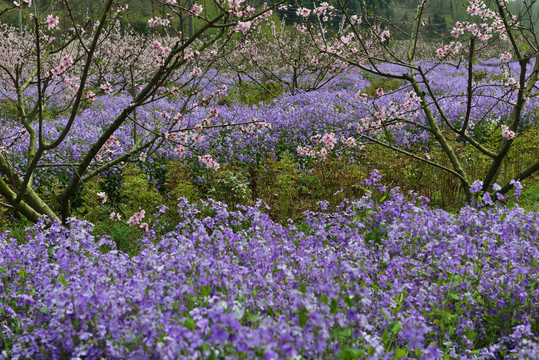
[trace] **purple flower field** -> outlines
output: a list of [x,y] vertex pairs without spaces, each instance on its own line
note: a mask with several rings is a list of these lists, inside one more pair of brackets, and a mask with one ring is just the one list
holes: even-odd
[[266,360],[539,359],[539,42],[535,0],[404,1],[216,1],[141,0],[71,1],[11,0],[0,3],[0,360],[120,359]]
[[[230,359],[423,358],[495,359],[514,358],[535,359],[539,357],[539,215],[516,207],[463,208],[458,215],[428,208],[423,197],[409,201],[396,189],[388,191],[378,183],[379,175],[373,172],[365,197],[323,212],[307,212],[304,222],[283,225],[269,219],[263,204],[235,209],[211,200],[193,204],[181,198],[177,208],[181,220],[170,233],[158,235],[152,230],[137,240],[142,251],[133,257],[119,250],[109,236],[92,236],[93,224],[72,218],[69,228],[43,220],[26,231],[26,241],[16,240],[8,231],[0,235],[0,359],[125,359]],[[213,109],[218,109],[217,125],[263,120],[272,126],[263,128],[250,125],[237,129],[205,129],[195,142],[192,131],[185,155],[175,153],[174,144],[166,144],[146,160],[149,165],[180,157],[194,162],[199,155],[209,153],[220,163],[252,164],[267,156],[288,151],[296,155],[296,146],[311,146],[318,141],[314,136],[335,131],[339,140],[356,134],[355,125],[374,109],[400,102],[407,90],[402,88],[383,98],[356,99],[370,83],[360,74],[348,74],[335,78],[326,90],[282,95],[270,103],[223,105],[196,108],[181,121],[184,128],[196,125]],[[101,95],[78,118],[73,135],[48,159],[52,162],[78,161],[109,119],[131,101],[127,95]],[[485,94],[478,96],[473,117],[478,123],[472,135],[477,139],[500,132],[500,120],[508,116],[507,107],[494,97],[512,96],[485,79]],[[164,98],[138,110],[137,118],[147,126],[138,129],[138,136],[161,131],[161,122],[180,111],[173,98]],[[447,95],[441,103],[456,124],[463,115],[457,100],[464,96],[445,86],[450,80],[454,83],[462,79],[461,74],[438,65],[431,88]],[[123,126],[102,156],[116,157],[128,151],[134,140],[132,127]],[[404,148],[430,145],[427,134],[395,126],[394,139]],[[70,167],[41,169],[36,178],[46,183],[52,174],[69,176]],[[56,137],[66,119],[58,117],[46,124],[47,136]],[[528,119],[522,126],[533,126],[535,102],[530,100],[523,112]],[[18,129],[4,129],[3,138],[16,137]],[[13,150],[13,164],[20,166],[22,161]],[[340,143],[334,151],[347,152],[347,147]]]
[[[160,147],[146,149],[152,156],[147,158],[148,163],[181,157],[187,161],[197,161],[198,156],[208,153],[219,163],[236,163],[244,166],[258,161],[262,158],[287,151],[295,154],[298,146],[316,147],[318,143],[313,137],[333,132],[341,139],[358,136],[362,121],[367,118],[372,122],[376,119],[375,110],[398,108],[405,100],[409,87],[402,87],[381,97],[369,97],[364,100],[358,99],[358,94],[364,91],[372,81],[360,73],[351,72],[335,77],[324,89],[308,92],[286,93],[267,103],[250,106],[234,101],[233,105],[220,105],[215,101],[205,106],[197,106],[196,98],[189,101],[190,112],[184,115],[178,125],[169,133],[186,137],[185,151],[178,155],[176,142],[166,142]],[[45,161],[53,163],[78,162],[112,119],[133,100],[129,95],[120,92],[98,97],[77,118],[73,131],[57,150],[46,154]],[[470,137],[479,142],[500,135],[503,122],[510,114],[516,94],[508,91],[503,83],[496,79],[501,70],[491,66],[477,67],[487,75],[476,84],[471,112]],[[432,92],[439,94],[441,108],[455,126],[459,125],[466,113],[465,99],[466,77],[463,71],[451,65],[425,62],[424,67],[430,71]],[[141,126],[137,126],[137,140],[152,134],[164,135],[169,134],[166,125],[177,113],[181,112],[182,95],[162,98],[138,109],[137,118]],[[433,136],[414,125],[403,125],[389,127],[396,145],[404,149],[418,148],[429,152]],[[11,126],[0,129],[1,137],[7,142],[17,138],[17,143],[12,146],[12,162],[16,168],[24,164],[24,150],[28,145],[28,135],[19,133],[22,128]],[[113,158],[124,154],[136,145],[132,124],[125,123],[114,135],[116,144],[105,155]],[[227,97],[233,97],[237,85],[225,74],[211,73],[212,82],[204,81],[199,82],[201,94],[210,94],[226,82],[229,88]],[[202,123],[212,110],[218,113],[211,125],[235,124],[263,121],[269,124],[270,128],[260,128],[253,124],[225,129],[208,127],[201,131],[193,130],[194,125]],[[526,103],[522,113],[522,119],[518,132],[534,126],[538,98],[531,98]],[[64,128],[67,118],[59,116],[48,120],[45,129],[45,138],[55,139]],[[71,174],[71,167],[46,167],[35,173],[36,179],[47,178],[53,173]],[[419,122],[424,121],[422,112],[416,112],[417,106],[402,114],[406,118]],[[348,147],[340,140],[335,151],[346,152]],[[405,71],[388,64],[388,71]],[[178,129],[191,129],[182,132]],[[378,129],[379,136],[384,134]],[[445,126],[440,119],[440,126]]]
[[151,232],[139,240],[143,250],[133,258],[115,249],[115,245],[108,237],[92,237],[90,223],[72,219],[69,229],[42,221],[27,231],[27,241],[21,245],[7,233],[0,236],[0,359],[98,358],[229,359],[263,358],[268,359],[448,358],[471,359],[518,358],[535,359],[539,356],[537,335],[539,328],[539,215],[518,209],[494,208],[483,210],[464,207],[458,215],[426,208],[423,198],[408,202],[396,189],[389,191],[375,183],[375,173],[370,182],[376,185],[359,201],[347,202],[327,213],[309,212],[304,223],[283,225],[271,221],[260,206],[233,209],[212,201],[197,206],[181,200],[178,211],[182,219],[173,231],[159,237]]

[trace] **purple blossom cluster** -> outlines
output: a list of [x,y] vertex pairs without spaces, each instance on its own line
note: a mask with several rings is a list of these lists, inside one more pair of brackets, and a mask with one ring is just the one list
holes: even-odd
[[539,358],[539,263],[539,214],[501,207],[483,210],[466,207],[457,215],[427,208],[424,199],[408,200],[397,189],[385,190],[374,173],[366,196],[357,201],[344,203],[330,212],[307,212],[305,223],[281,225],[270,220],[260,204],[235,210],[214,201],[196,205],[180,199],[179,210],[180,220],[175,230],[159,237],[151,231],[139,240],[142,250],[133,258],[118,250],[108,237],[93,237],[90,223],[73,219],[69,228],[43,220],[27,231],[26,241],[20,243],[5,232],[0,237],[0,359],[96,358],[231,359],[424,358],[499,359],[516,357]]

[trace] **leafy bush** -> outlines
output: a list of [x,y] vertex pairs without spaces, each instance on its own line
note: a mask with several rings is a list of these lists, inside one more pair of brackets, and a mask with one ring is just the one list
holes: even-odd
[[214,172],[210,175],[208,196],[218,201],[221,201],[233,206],[240,204],[248,205],[252,199],[252,194],[249,185],[250,183],[248,177],[241,170],[226,166]]

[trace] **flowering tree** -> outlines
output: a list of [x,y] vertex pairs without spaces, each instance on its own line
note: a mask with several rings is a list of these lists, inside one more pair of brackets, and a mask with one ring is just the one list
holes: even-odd
[[[282,85],[289,91],[300,90],[309,91],[316,90],[322,87],[347,69],[348,63],[341,61],[337,61],[329,55],[319,51],[321,39],[314,39],[320,43],[313,43],[305,35],[301,24],[295,23],[287,26],[286,15],[280,22],[272,21],[266,32],[260,32],[244,43],[234,49],[229,55],[221,58],[222,68],[229,69],[236,73],[239,80],[243,77],[255,83],[267,92],[272,93],[272,88],[264,83],[268,80]],[[277,8],[283,11],[289,9],[287,5],[282,5]]]
[[[203,57],[215,60],[228,40],[239,39],[249,35],[252,28],[271,12],[270,8],[255,9],[242,0],[206,3],[215,15],[209,16],[202,5],[168,0],[153,1],[163,5],[169,13],[164,17],[154,17],[147,22],[150,27],[166,29],[153,37],[137,39],[132,33],[122,37],[116,29],[117,22],[127,8],[121,1],[107,0],[101,6],[99,18],[78,21],[69,1],[60,1],[58,12],[53,14],[31,14],[22,34],[4,26],[0,40],[0,77],[3,100],[15,109],[16,121],[10,124],[11,131],[3,132],[0,139],[0,193],[9,205],[34,222],[41,214],[57,219],[70,217],[71,197],[83,183],[121,163],[148,156],[166,142],[175,144],[177,152],[183,152],[192,131],[194,137],[216,117],[216,111],[211,111],[201,124],[188,125],[181,120],[184,114],[216,98],[225,89],[215,89],[201,98],[196,90],[202,74],[211,67],[212,61],[200,62]],[[99,96],[117,93],[126,88],[132,96],[131,102],[122,107],[115,116],[102,124],[101,131],[95,134],[77,163],[57,164],[48,163],[49,156],[65,143],[75,130],[80,112]],[[53,211],[33,187],[42,167],[68,166],[73,171],[70,179],[57,196],[58,211]],[[167,96],[177,96],[180,103],[178,114],[158,116],[153,124],[141,123],[136,118],[136,109]],[[125,124],[132,124],[135,134],[132,148],[113,157],[118,141],[114,134]],[[189,18],[197,18],[197,28],[190,34],[184,33],[182,24]],[[2,11],[31,8],[32,0],[24,0]],[[202,156],[202,162],[214,168],[218,166],[209,156]],[[12,161],[15,153],[24,155],[24,163],[18,163]],[[61,117],[66,120],[53,128],[50,119]],[[60,31],[60,10],[64,16],[62,23],[64,30]],[[136,136],[137,128],[144,131],[144,136]]]
[[[367,142],[375,143],[434,166],[457,177],[469,201],[473,198],[475,192],[484,191],[483,202],[491,203],[489,192],[495,190],[500,198],[511,189],[520,187],[520,182],[539,170],[539,160],[532,164],[501,186],[497,184],[504,160],[511,151],[514,140],[528,124],[523,112],[525,103],[537,95],[536,86],[539,63],[535,59],[539,45],[531,16],[531,10],[516,15],[507,7],[508,1],[498,0],[489,1],[475,0],[468,1],[467,11],[468,19],[457,21],[451,33],[454,40],[439,47],[428,61],[416,55],[422,41],[421,28],[426,25],[425,16],[428,0],[418,1],[412,32],[406,33],[387,19],[379,17],[365,17],[346,10],[346,3],[338,0],[343,21],[337,33],[327,32],[327,24],[336,10],[326,2],[313,9],[299,8],[297,14],[303,16],[302,29],[318,45],[323,38],[320,50],[373,76],[401,81],[402,88],[387,94],[383,88],[378,88],[374,97],[358,91],[357,102],[349,104],[365,114],[355,125],[358,137]],[[452,145],[456,141],[467,144],[474,148],[478,155],[489,159],[490,164],[481,180],[475,181],[465,169],[462,156]],[[463,68],[467,75],[467,83],[439,92],[441,85],[432,76],[434,68],[449,67]],[[505,49],[497,54],[498,59],[488,63],[500,69],[499,75],[484,80],[476,77],[476,70],[488,71],[481,58],[484,53],[493,49]],[[424,146],[441,149],[447,161],[439,162],[411,150],[409,146],[412,133]],[[401,44],[392,44],[391,37],[400,32],[409,39],[404,52]],[[480,102],[490,102],[490,112],[478,114],[476,110]],[[486,135],[499,139],[494,145],[480,141]],[[401,144],[397,139],[407,132],[407,141]],[[505,115],[497,117],[502,107]],[[531,9],[532,1],[523,8]]]

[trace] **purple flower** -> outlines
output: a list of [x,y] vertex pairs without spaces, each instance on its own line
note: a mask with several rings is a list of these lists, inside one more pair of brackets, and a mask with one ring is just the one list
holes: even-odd
[[490,194],[489,192],[485,192],[482,197],[483,203],[489,205],[493,205],[493,202],[490,196]]
[[510,182],[510,183],[515,189],[515,200],[516,198],[517,200],[521,193],[521,191],[523,187],[519,180],[512,179]]
[[483,181],[479,180],[476,180],[472,185],[470,188],[470,192],[472,193],[476,193],[480,191],[482,189],[483,185]]

